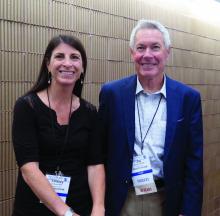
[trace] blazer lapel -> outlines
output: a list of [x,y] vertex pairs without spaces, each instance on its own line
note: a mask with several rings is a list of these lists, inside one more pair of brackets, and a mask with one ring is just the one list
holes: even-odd
[[[129,79],[125,81],[124,85],[121,89],[122,100],[122,104],[124,113],[125,124],[127,135],[130,156],[133,156],[134,147],[135,133],[135,96],[136,86],[137,76],[135,75],[129,78]],[[176,91],[176,84],[173,80],[166,76],[166,80],[167,102],[167,118],[166,133],[165,138],[164,157],[164,161],[167,159],[171,145],[173,141],[173,139],[175,132],[176,125],[178,118],[181,103],[180,98],[177,92]]]
[[126,130],[127,134],[129,149],[130,156],[133,156],[134,145],[135,135],[135,100],[136,82],[137,78],[136,75],[134,75],[129,78],[122,89],[121,90],[123,107],[125,123]]
[[166,77],[166,81],[167,101],[167,119],[166,132],[165,139],[164,156],[164,160],[165,162],[168,156],[169,152],[169,151],[173,142],[177,120],[178,120],[181,103],[180,98],[176,90],[176,83],[168,77]]

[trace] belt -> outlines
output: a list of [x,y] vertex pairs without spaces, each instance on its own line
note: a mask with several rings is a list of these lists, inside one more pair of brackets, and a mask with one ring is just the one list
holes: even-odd
[[163,188],[165,184],[163,179],[161,177],[160,179],[156,179],[155,182],[157,189],[159,189]]
[[[161,178],[155,180],[155,184],[158,190],[159,189],[160,189],[164,187],[165,185],[164,180]],[[133,184],[132,180],[130,179],[129,183],[130,187],[134,187]]]

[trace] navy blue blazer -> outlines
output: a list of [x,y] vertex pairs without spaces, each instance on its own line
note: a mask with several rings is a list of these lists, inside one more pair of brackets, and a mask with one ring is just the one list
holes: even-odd
[[[181,213],[188,216],[200,216],[201,214],[203,191],[203,140],[202,117],[201,103],[200,94],[195,90],[166,76],[167,110],[167,121],[163,162],[166,200],[165,209],[165,215],[170,216],[176,216]],[[119,216],[126,198],[129,185],[130,187],[135,134],[135,96],[137,75],[133,75],[123,79],[105,84],[102,88],[100,94],[100,102],[99,113],[104,124],[106,135],[106,215],[111,216]]]

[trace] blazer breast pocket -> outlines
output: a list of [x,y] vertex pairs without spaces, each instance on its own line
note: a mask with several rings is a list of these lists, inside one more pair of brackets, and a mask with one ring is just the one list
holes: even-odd
[[177,123],[180,123],[184,121],[184,117],[180,117],[182,118],[177,119]]
[[185,121],[184,117],[181,117],[177,119],[176,122],[176,132],[180,132],[181,134],[182,130],[184,130],[185,122]]
[[186,125],[186,121],[185,121],[184,117],[182,118],[178,118],[176,121],[176,128],[175,132],[176,138],[183,140],[184,140],[184,139],[186,135],[187,129]]

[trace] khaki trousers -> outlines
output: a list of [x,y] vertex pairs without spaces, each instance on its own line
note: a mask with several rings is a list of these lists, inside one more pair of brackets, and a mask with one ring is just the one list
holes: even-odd
[[141,195],[137,196],[135,193],[134,188],[130,189],[129,189],[128,193],[127,198],[124,205],[120,215],[123,216],[163,216],[164,214],[164,208],[165,202],[164,189],[160,190],[156,193]]

